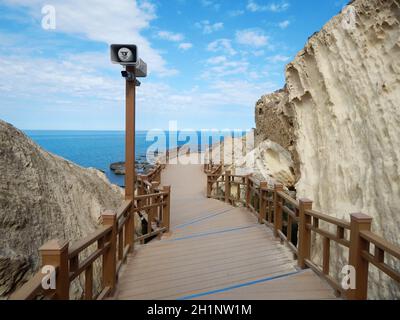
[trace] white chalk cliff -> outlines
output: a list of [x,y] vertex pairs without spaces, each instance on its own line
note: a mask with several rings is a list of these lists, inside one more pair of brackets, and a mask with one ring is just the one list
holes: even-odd
[[[348,219],[351,212],[363,212],[373,217],[373,230],[391,242],[400,245],[400,57],[400,0],[355,0],[343,12],[330,20],[321,31],[313,35],[291,63],[286,66],[286,86],[281,91],[262,97],[256,107],[256,144],[268,139],[277,143],[290,152],[294,163],[298,196],[313,199],[315,208],[340,218]],[[375,298],[400,297],[399,287],[379,273],[374,273],[370,286],[370,297]],[[337,262],[347,260],[344,252]]]

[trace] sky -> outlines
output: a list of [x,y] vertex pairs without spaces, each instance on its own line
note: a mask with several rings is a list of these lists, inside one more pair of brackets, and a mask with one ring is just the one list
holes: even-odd
[[[254,127],[254,106],[260,97],[283,87],[285,82],[284,68],[304,46],[309,36],[317,31],[346,5],[347,0],[111,0],[0,0],[0,119],[26,130],[123,130],[125,121],[125,85],[120,66],[111,64],[109,56],[109,45],[113,43],[137,44],[139,55],[148,65],[149,74],[137,90],[137,110],[136,125],[139,130],[168,129],[170,121],[176,121],[179,129],[237,129],[246,130]],[[54,20],[49,20],[49,14],[54,12]]]

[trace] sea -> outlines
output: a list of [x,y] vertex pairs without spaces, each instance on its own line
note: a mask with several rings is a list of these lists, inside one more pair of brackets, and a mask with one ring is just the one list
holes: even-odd
[[[124,186],[124,176],[119,176],[115,174],[110,169],[110,164],[116,162],[124,161],[125,157],[125,131],[58,131],[28,130],[24,132],[34,141],[44,149],[73,162],[83,167],[92,167],[103,171],[112,183],[120,186]],[[205,150],[209,144],[215,143],[221,141],[227,136],[236,136],[245,134],[247,132],[216,131],[170,132],[166,131],[160,132],[137,131],[135,148],[136,154],[136,160],[142,161],[146,159],[147,150],[157,144],[157,151],[162,152],[172,147],[181,146],[187,144],[194,150]]]

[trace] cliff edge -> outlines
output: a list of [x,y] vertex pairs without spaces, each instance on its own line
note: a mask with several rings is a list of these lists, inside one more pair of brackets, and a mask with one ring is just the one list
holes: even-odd
[[[373,229],[392,243],[400,245],[400,150],[399,146],[400,128],[400,2],[396,0],[355,0],[310,38],[304,48],[286,68],[286,87],[280,91],[263,97],[256,104],[257,144],[267,139],[279,144],[290,152],[295,163],[296,187],[299,198],[306,197],[314,200],[315,208],[347,220],[349,213],[362,211],[374,218]],[[371,296],[377,298],[400,297],[400,288],[380,274],[375,274],[370,288]],[[336,266],[345,261],[346,253],[342,253]]]
[[38,248],[47,241],[55,238],[76,240],[94,231],[98,223],[98,219],[102,211],[106,209],[117,209],[121,203],[122,195],[121,190],[116,186],[111,185],[102,173],[94,169],[85,169],[43,150],[20,131],[8,124],[0,120],[0,298],[8,295],[32,275],[39,268]]

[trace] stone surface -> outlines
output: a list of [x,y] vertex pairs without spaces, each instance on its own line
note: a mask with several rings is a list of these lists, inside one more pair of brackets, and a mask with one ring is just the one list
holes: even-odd
[[74,241],[94,231],[99,222],[98,218],[102,212],[107,209],[115,210],[120,206],[123,195],[120,188],[109,183],[104,174],[94,169],[85,169],[43,150],[21,132],[7,123],[0,121],[0,276],[0,298],[6,296],[30,277],[39,268],[38,248],[47,241],[56,238]]
[[[150,164],[146,161],[145,157],[140,157],[140,159],[135,161],[136,172],[139,174],[147,174],[150,170],[154,168],[154,165]],[[125,166],[125,162],[118,162],[110,164],[110,170],[111,170],[117,175],[125,175],[126,170]]]
[[[313,199],[317,209],[348,220],[348,213],[361,211],[373,217],[373,230],[391,242],[400,245],[399,235],[400,231],[400,150],[399,146],[400,132],[400,4],[398,0],[356,0],[326,24],[321,31],[311,36],[304,48],[286,68],[286,86],[282,91],[263,97],[256,105],[257,133],[257,142],[268,139],[278,143],[292,154],[296,170],[297,189],[299,196]],[[382,275],[374,272],[370,287],[370,297],[375,298],[400,297],[399,287]],[[336,267],[346,260],[346,254],[342,253],[338,256]],[[393,267],[400,269],[398,263]]]
[[224,163],[226,170],[231,170],[232,174],[243,175],[251,174],[258,180],[267,182],[272,186],[277,183],[283,184],[288,187],[294,186],[295,182],[295,171],[291,153],[281,146],[280,144],[270,140],[265,140],[255,145],[254,132],[250,131],[244,137],[226,137],[223,142],[218,142],[212,147],[210,156],[209,150],[206,151],[204,157],[206,164],[211,160],[215,163]]
[[296,140],[295,131],[295,118],[292,106],[289,103],[287,89],[285,88],[274,93],[264,96],[257,102],[255,111],[256,117],[255,142],[255,146],[259,147],[261,143],[267,140],[271,142],[274,142],[282,147],[291,154],[293,161],[293,172],[296,182],[300,176],[300,169],[297,150],[295,147]]

